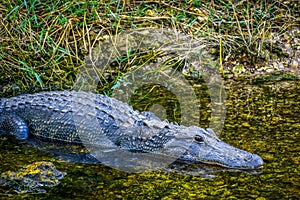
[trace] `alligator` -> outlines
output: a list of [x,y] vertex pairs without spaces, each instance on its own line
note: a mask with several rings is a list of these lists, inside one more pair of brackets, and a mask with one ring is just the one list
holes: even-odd
[[32,137],[40,138],[50,140],[54,142],[62,142],[98,146],[104,146],[109,149],[117,148],[123,151],[135,153],[155,153],[173,157],[177,160],[185,161],[193,163],[202,163],[210,165],[215,165],[227,168],[253,170],[263,168],[263,161],[260,156],[248,152],[234,147],[219,139],[216,135],[213,130],[201,128],[196,126],[186,126],[164,120],[160,120],[155,114],[147,111],[141,112],[134,110],[131,106],[116,99],[103,95],[86,92],[66,91],[52,91],[32,94],[25,94],[9,98],[2,98],[0,101],[0,134],[9,134],[21,141],[25,141]]

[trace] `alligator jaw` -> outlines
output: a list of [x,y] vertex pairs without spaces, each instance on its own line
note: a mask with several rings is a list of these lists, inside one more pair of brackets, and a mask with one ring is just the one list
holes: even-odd
[[[220,151],[220,149],[214,149],[213,151],[209,152],[206,154],[201,150],[198,154],[193,154],[192,157],[194,157],[194,161],[196,162],[200,162],[205,164],[221,166],[227,168],[235,169],[248,170],[252,170],[259,169],[263,168],[263,162],[262,158],[255,154],[252,154],[246,151],[241,150],[237,148],[233,147],[228,144],[222,141],[223,145],[222,143],[223,148],[228,145],[229,148],[224,149],[224,152]],[[195,148],[194,144],[192,144],[190,148],[190,152],[195,152],[195,149],[197,149],[197,147]]]
[[180,158],[180,160],[195,162],[200,162],[205,164],[214,165],[235,169],[251,170],[263,168],[263,162],[262,158],[255,154],[250,153],[246,151],[236,148],[220,140],[211,129],[204,129],[197,127],[193,127],[192,134],[197,135],[198,139],[201,137],[202,141],[194,141],[190,145],[188,149]]

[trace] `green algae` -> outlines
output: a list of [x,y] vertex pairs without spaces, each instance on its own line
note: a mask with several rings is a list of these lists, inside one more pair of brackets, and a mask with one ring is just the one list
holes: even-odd
[[[20,197],[33,198],[46,199],[50,198],[95,199],[202,199],[296,199],[299,195],[299,159],[299,115],[300,111],[299,100],[299,86],[297,82],[289,81],[267,82],[261,85],[253,84],[249,81],[227,81],[225,85],[227,89],[227,115],[224,128],[220,138],[234,146],[260,155],[264,160],[264,170],[259,174],[250,174],[230,171],[218,172],[212,177],[185,175],[172,172],[157,171],[133,174],[123,172],[101,165],[86,164],[63,161],[52,155],[9,138],[2,137],[0,143],[2,149],[0,156],[4,162],[0,163],[0,171],[16,170],[29,163],[36,161],[49,161],[54,162],[58,169],[67,173],[59,186],[53,188],[44,194],[25,194]],[[7,193],[7,188],[0,187],[0,197],[21,198],[11,193]]]

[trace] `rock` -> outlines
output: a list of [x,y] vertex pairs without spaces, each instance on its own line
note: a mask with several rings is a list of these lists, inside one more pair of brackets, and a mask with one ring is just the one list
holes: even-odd
[[0,186],[6,186],[11,187],[15,192],[20,193],[26,193],[30,192],[39,193],[46,193],[46,188],[50,188],[59,185],[60,181],[66,174],[65,172],[61,172],[57,170],[53,163],[49,162],[41,161],[42,162],[37,162],[30,164],[15,172],[7,171],[2,173],[0,179]]

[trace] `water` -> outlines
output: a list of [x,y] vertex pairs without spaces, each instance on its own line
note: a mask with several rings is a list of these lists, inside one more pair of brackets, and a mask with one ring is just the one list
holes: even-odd
[[[5,187],[0,187],[0,198],[45,198],[86,199],[176,199],[255,199],[259,200],[268,199],[300,199],[299,167],[300,155],[299,139],[300,125],[300,87],[297,81],[283,81],[273,80],[265,82],[255,82],[251,80],[243,80],[241,81],[226,81],[227,104],[225,125],[221,134],[220,138],[231,145],[259,155],[264,159],[264,168],[261,173],[253,174],[226,171],[215,172],[214,177],[208,176],[185,175],[178,173],[159,171],[136,174],[126,173],[100,165],[86,164],[67,162],[58,159],[51,154],[46,153],[22,143],[1,137],[0,144],[2,150],[0,154],[1,161],[0,168],[1,172],[8,170],[16,170],[35,161],[52,161],[58,169],[68,173],[59,186],[48,189],[47,193],[41,194],[27,194],[17,195]],[[204,121],[208,120],[206,115]]]

